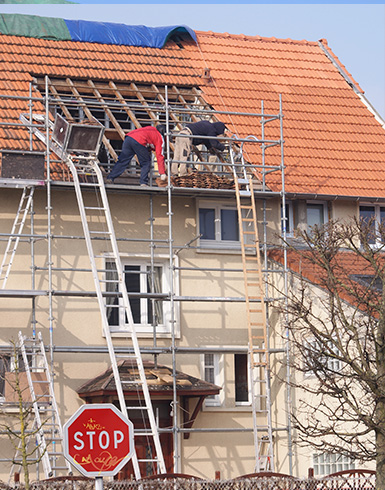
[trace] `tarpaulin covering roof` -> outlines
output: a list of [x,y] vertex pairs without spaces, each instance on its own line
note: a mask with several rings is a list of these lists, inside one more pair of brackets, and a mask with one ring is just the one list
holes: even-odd
[[130,25],[79,20],[68,20],[64,19],[16,14],[0,14],[0,32],[4,34],[65,41],[65,40],[106,44],[162,48],[170,37],[175,34],[187,33],[196,42],[196,36],[193,30],[186,26],[180,25],[157,27],[149,27],[141,25],[130,26]]

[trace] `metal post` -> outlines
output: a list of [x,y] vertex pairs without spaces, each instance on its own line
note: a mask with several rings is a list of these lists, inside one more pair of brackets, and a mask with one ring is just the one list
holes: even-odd
[[165,86],[166,121],[167,134],[166,138],[167,144],[167,156],[168,178],[168,211],[169,237],[169,266],[170,288],[171,329],[172,343],[171,347],[172,357],[173,394],[172,408],[173,420],[173,438],[174,460],[174,472],[176,473],[180,472],[180,465],[178,425],[178,405],[176,381],[176,349],[175,326],[174,280],[173,257],[173,227],[172,218],[173,214],[172,210],[171,175],[169,135],[170,132],[169,119],[168,86]]
[[283,234],[284,244],[283,242],[284,262],[283,274],[284,284],[284,288],[285,304],[286,302],[284,325],[286,337],[286,383],[287,401],[286,400],[287,411],[288,447],[289,474],[293,475],[293,454],[291,413],[291,388],[290,351],[290,339],[288,327],[288,315],[287,311],[288,301],[288,280],[287,257],[287,250],[286,241],[287,237],[286,226],[286,207],[285,184],[284,148],[283,129],[282,98],[280,94],[279,101],[280,107],[279,111],[280,117],[280,135],[281,157],[281,168],[282,190],[282,212]]
[[95,490],[103,490],[103,477],[95,477]]

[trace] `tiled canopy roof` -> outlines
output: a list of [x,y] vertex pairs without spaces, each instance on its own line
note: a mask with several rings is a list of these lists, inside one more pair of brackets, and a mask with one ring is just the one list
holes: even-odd
[[[172,394],[173,384],[172,369],[163,365],[155,367],[154,363],[150,361],[144,361],[144,370],[151,394]],[[213,384],[178,371],[176,373],[176,382],[177,390],[179,395],[194,396],[205,396],[218,394],[221,388]],[[88,381],[77,390],[80,397],[84,398],[92,396],[111,395],[116,394],[116,386],[112,368],[108,369],[95,378]],[[132,392],[136,395],[140,382],[137,365],[133,366],[130,361],[121,361],[118,366],[120,377],[122,381],[124,391],[126,395]]]
[[[38,39],[5,35],[0,35],[0,94],[28,95],[29,83],[34,75],[87,80],[110,80],[116,82],[129,82],[200,87],[206,100],[215,110],[260,113],[263,100],[265,113],[277,113],[279,108],[279,95],[282,94],[284,121],[284,149],[286,172],[286,191],[290,193],[370,197],[385,197],[383,182],[385,178],[385,132],[355,92],[363,92],[323,41],[322,43],[203,32],[197,32],[198,46],[191,38],[177,41],[170,40],[163,49]],[[255,124],[255,119],[241,115],[222,117],[233,132],[242,137],[253,134],[260,137],[260,126]],[[26,131],[18,128],[0,128],[1,147],[22,150]],[[26,101],[6,101],[1,99],[1,122],[12,119],[16,122],[20,112],[28,112]],[[281,185],[278,174],[267,177],[271,190],[280,190]],[[279,138],[277,122],[267,126],[266,138]],[[260,151],[254,146],[248,154],[254,163],[260,163]],[[279,163],[279,148],[268,149],[274,164]],[[334,57],[334,64],[327,55]]]

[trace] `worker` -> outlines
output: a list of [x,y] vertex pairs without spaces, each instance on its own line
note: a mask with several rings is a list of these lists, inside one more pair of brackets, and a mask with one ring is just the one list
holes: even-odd
[[115,181],[113,180],[120,176],[128,166],[135,154],[137,157],[141,168],[140,177],[140,185],[148,187],[149,173],[151,169],[151,151],[154,151],[156,155],[159,173],[162,181],[166,180],[166,176],[164,156],[164,135],[166,131],[165,125],[161,124],[155,127],[148,126],[133,130],[126,134],[119,157],[112,170],[107,176],[107,180]]
[[[178,170],[180,176],[187,175],[187,166],[186,162],[190,154],[192,145],[198,146],[196,145],[204,144],[209,152],[223,151],[225,147],[216,137],[224,135],[226,128],[225,123],[217,122],[212,123],[206,120],[202,120],[195,123],[189,123],[178,133],[182,137],[177,136],[175,140],[174,157],[171,169],[172,175],[178,175]],[[200,136],[213,137],[209,139],[204,138],[200,138]],[[211,154],[208,161],[213,161]]]

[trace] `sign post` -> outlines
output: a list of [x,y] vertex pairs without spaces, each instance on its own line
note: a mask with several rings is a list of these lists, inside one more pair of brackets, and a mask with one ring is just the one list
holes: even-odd
[[69,462],[84,475],[90,477],[95,477],[95,489],[103,490],[103,476],[114,476],[128,462],[134,453],[134,434],[133,425],[113,404],[85,404],[76,411],[63,427],[64,437],[64,455]]

